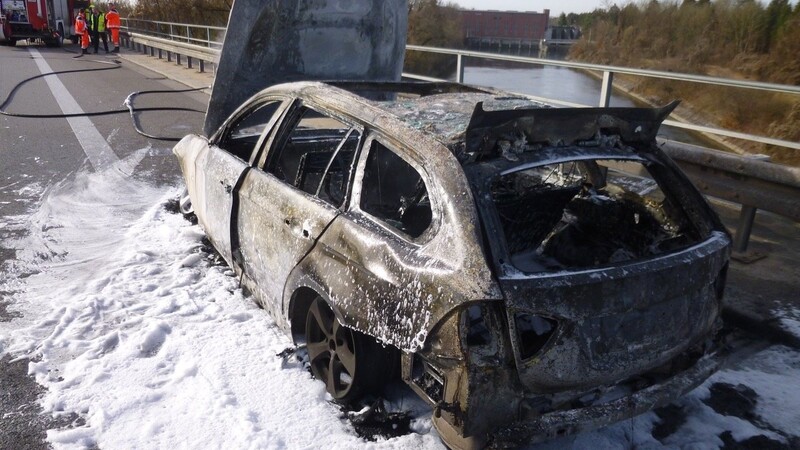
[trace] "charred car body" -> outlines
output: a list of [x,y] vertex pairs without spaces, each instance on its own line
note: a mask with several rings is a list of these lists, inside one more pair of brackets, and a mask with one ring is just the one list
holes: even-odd
[[256,298],[289,333],[307,346],[312,371],[334,397],[343,401],[376,387],[387,364],[399,356],[402,379],[434,407],[433,421],[445,442],[455,448],[514,445],[593,428],[629,417],[673,400],[714,373],[723,358],[715,343],[730,246],[729,236],[699,193],[654,143],[658,126],[671,109],[556,109],[510,94],[445,83],[300,82],[274,86],[258,93],[237,110],[210,139],[190,134],[174,148],[186,180],[188,195],[182,202],[184,211],[194,211],[211,241]]

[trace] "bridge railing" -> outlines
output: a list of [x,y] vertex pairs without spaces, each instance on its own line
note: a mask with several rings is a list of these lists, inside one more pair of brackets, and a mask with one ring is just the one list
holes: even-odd
[[[757,208],[769,211],[800,222],[800,169],[766,162],[757,158],[746,157],[673,141],[661,141],[662,148],[679,164],[701,191],[708,195],[742,205],[740,220],[734,241],[734,251],[742,253],[746,251]],[[615,74],[622,74],[748,89],[758,91],[800,95],[800,87],[742,80],[736,80],[696,75],[563,61],[462,50],[407,45],[406,50],[451,55],[456,58],[455,82],[464,83],[464,58],[475,58],[562,67],[603,73],[597,105],[583,105],[552,98],[541,98],[525,95],[547,103],[570,107],[609,106]],[[201,61],[218,62],[225,28],[128,19],[123,24],[131,45],[141,46],[141,50],[153,56],[162,56],[161,50],[166,50],[168,59],[174,52],[180,65],[180,54],[186,55],[189,66],[194,58]],[[664,124],[678,128],[800,150],[800,142],[795,142],[671,120],[666,120]],[[418,74],[402,73],[405,78],[434,81],[443,80]]]
[[153,21],[131,18],[121,19],[121,25],[123,30],[131,33],[137,33],[141,35],[148,35],[170,40],[196,45],[212,49],[221,49],[226,28],[222,27],[188,24],[158,21]]

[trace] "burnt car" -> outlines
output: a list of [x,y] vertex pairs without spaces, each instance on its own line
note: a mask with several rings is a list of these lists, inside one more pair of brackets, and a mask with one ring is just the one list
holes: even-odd
[[311,370],[336,400],[346,401],[380,388],[395,361],[403,381],[433,407],[433,422],[445,443],[454,448],[516,445],[602,426],[667,403],[699,384],[719,367],[725,357],[716,338],[730,247],[729,235],[698,191],[655,143],[656,130],[672,108],[554,108],[512,94],[448,83],[300,82],[271,86],[249,99],[210,137],[187,135],[174,149],[186,180],[188,195],[181,201],[184,212],[193,211],[211,241],[254,297],[297,342],[306,346]]

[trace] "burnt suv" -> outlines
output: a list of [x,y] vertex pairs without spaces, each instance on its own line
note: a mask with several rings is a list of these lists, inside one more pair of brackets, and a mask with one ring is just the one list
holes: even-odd
[[189,191],[181,205],[185,212],[193,211],[213,244],[257,300],[297,342],[306,344],[311,370],[336,400],[347,400],[380,387],[388,368],[398,357],[402,379],[433,407],[433,422],[446,444],[455,448],[515,445],[601,426],[667,403],[696,386],[716,370],[724,357],[715,343],[731,238],[700,194],[654,141],[659,125],[673,107],[556,109],[517,95],[447,83],[300,82],[272,86],[249,99],[209,138],[190,134],[174,147]]

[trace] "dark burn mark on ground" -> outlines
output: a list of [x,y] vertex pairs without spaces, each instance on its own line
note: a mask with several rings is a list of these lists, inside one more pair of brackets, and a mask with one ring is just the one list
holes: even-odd
[[715,383],[710,388],[710,395],[708,399],[702,400],[718,414],[732,416],[751,421],[756,418],[755,409],[757,402],[757,395],[754,390],[742,384],[739,384],[735,386],[727,383]]
[[687,418],[686,413],[682,407],[674,404],[671,404],[664,407],[654,410],[660,421],[654,425],[652,432],[652,436],[663,443],[664,439],[673,434],[686,422]]
[[740,442],[735,441],[731,431],[726,431],[719,436],[723,443],[722,450],[787,450],[798,449],[792,445],[800,444],[800,440],[786,444],[763,435],[759,435],[751,437]]
[[786,439],[787,443],[762,435],[753,436],[741,441],[735,441],[731,431],[726,431],[719,435],[723,443],[722,450],[788,450],[800,448],[800,438],[789,435],[771,426],[762,419],[755,411],[758,400],[758,394],[751,388],[742,384],[734,385],[722,382],[713,384],[710,388],[710,397],[703,401],[717,413],[723,415],[737,417],[747,421],[759,428],[772,431]]
[[405,435],[410,433],[410,428],[411,416],[407,411],[391,412],[386,411],[383,400],[379,398],[363,412],[358,412],[351,410],[345,405],[342,409],[350,421],[359,437],[369,441],[374,441],[379,438],[391,438]]

